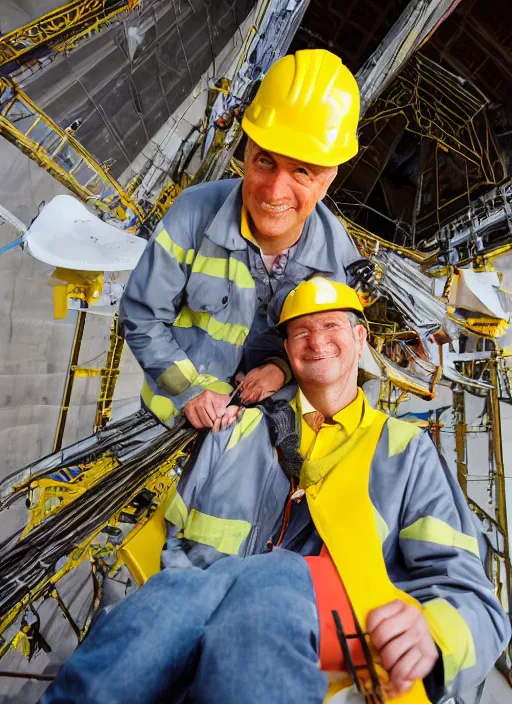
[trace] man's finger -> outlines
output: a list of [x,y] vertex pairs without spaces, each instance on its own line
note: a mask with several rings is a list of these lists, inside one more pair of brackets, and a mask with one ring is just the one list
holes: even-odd
[[222,416],[218,416],[214,423],[212,427],[212,432],[218,432],[225,429],[234,423],[237,417],[240,409],[238,406],[230,406],[226,408]]
[[259,381],[256,379],[247,379],[247,377],[245,381],[244,379],[243,388],[245,390],[249,390],[253,388],[254,386],[259,384]]
[[211,400],[215,413],[216,417],[221,416],[224,412],[226,408],[229,401],[230,395],[222,395],[216,394],[212,396]]
[[216,419],[216,415],[213,414],[213,420],[210,416],[203,405],[197,407],[197,412],[198,416],[203,428],[212,428],[213,424]]
[[[417,625],[421,616],[420,612],[414,607],[406,607],[393,616],[382,620],[376,628],[368,631],[373,644],[379,652],[386,644],[412,629]],[[418,633],[417,630],[413,630],[417,638]]]
[[439,658],[439,654],[435,646],[430,654],[423,653],[423,657],[408,673],[407,677],[412,680],[422,679],[431,673],[436,663]]
[[258,390],[254,390],[246,391],[244,390],[243,394],[241,394],[241,400],[245,403],[252,403],[257,400],[258,400],[259,395],[257,391]]
[[216,406],[212,398],[208,397],[202,405],[202,407],[207,416],[210,420],[212,426],[215,421],[221,414],[217,412]]
[[[423,655],[421,650],[417,645],[408,651],[403,656],[392,669],[390,675],[390,681],[393,686],[399,693],[410,687],[412,679],[409,674],[420,664],[423,659]],[[425,666],[425,671],[424,676],[430,672],[431,668],[430,660]]]
[[199,429],[204,427],[197,413],[196,409],[194,407],[185,410],[185,414],[187,418],[194,428]]
[[259,396],[258,401],[261,401],[273,395],[278,390],[275,388],[273,389],[268,389],[264,390],[262,389]]
[[[418,643],[418,635],[414,628],[403,633],[399,636],[387,642],[383,647],[379,649],[379,659],[385,670],[389,673],[403,656]],[[372,643],[376,646],[372,638]]]
[[223,429],[234,423],[238,416],[239,415],[240,407],[236,406],[230,406],[222,417],[221,421],[221,425]]
[[406,607],[405,601],[395,600],[371,611],[367,618],[367,623],[366,625],[368,633],[370,634],[378,627],[380,623],[389,618],[392,618],[402,612]]

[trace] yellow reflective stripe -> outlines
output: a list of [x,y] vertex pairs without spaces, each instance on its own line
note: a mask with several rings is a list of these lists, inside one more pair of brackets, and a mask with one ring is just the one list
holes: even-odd
[[377,532],[381,545],[384,543],[389,534],[389,529],[385,521],[372,503],[372,505],[374,516]]
[[188,519],[188,510],[183,500],[178,491],[176,491],[165,511],[165,518],[179,529],[183,529]]
[[170,399],[166,397],[154,394],[153,393],[145,380],[144,380],[141,392],[141,397],[144,403],[151,412],[161,421],[165,423],[175,416],[179,416],[179,412]]
[[418,519],[418,520],[409,526],[401,530],[399,536],[402,539],[407,539],[423,541],[443,545],[455,547],[469,552],[480,558],[477,539],[456,530],[448,524],[436,517],[428,516]]
[[388,457],[392,457],[403,452],[407,447],[412,439],[421,433],[421,430],[416,426],[405,421],[402,421],[393,417],[390,417],[387,422],[388,436]]
[[228,279],[236,284],[239,288],[254,289],[255,285],[254,281],[247,267],[244,263],[233,258],[220,258],[208,257],[198,254],[194,261],[193,272],[224,279]]
[[233,387],[229,383],[221,381],[215,377],[210,375],[202,374],[203,375],[198,375],[193,384],[199,385],[206,389],[222,394],[231,394],[233,391]]
[[260,422],[263,414],[258,408],[249,408],[244,410],[244,411],[240,418],[234,427],[228,444],[225,451],[227,451],[235,447],[242,438],[248,436],[253,432]]
[[185,378],[192,384],[201,386],[206,389],[214,391],[223,394],[231,394],[233,390],[232,386],[228,383],[220,380],[212,375],[204,374],[199,374],[192,362],[188,359],[175,362],[176,365],[182,373]]
[[198,375],[198,373],[193,363],[188,359],[179,360],[174,363],[179,369],[183,375],[191,384],[194,383]]
[[442,653],[444,670],[445,684],[447,689],[460,671],[472,667],[476,664],[476,656],[474,643],[471,631],[467,623],[454,606],[444,599],[438,598],[423,604],[423,613],[431,634]]
[[209,545],[222,553],[234,555],[238,554],[242,543],[248,535],[251,528],[251,524],[243,520],[224,519],[205,514],[192,508],[185,526],[184,537],[199,543]]
[[184,305],[173,324],[175,327],[188,328],[195,326],[204,330],[208,335],[214,339],[230,343],[230,344],[242,346],[249,332],[249,328],[245,326],[236,324],[222,323],[214,318],[208,313],[194,311]]
[[195,253],[194,249],[185,250],[174,242],[166,230],[162,230],[156,238],[156,242],[175,258],[180,264],[191,264],[194,260]]

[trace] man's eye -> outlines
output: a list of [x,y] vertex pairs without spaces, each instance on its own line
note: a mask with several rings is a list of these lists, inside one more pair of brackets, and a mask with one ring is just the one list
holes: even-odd
[[309,172],[303,167],[298,167],[296,170],[297,173],[302,174],[308,176],[310,176]]
[[307,331],[300,331],[294,335],[294,339],[298,339],[303,338],[306,336],[307,336]]

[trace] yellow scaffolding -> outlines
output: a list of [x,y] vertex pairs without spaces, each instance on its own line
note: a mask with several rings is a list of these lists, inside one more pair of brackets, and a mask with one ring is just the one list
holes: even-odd
[[110,211],[114,217],[122,220],[131,216],[130,209],[140,222],[143,214],[136,203],[129,198],[121,186],[97,160],[70,134],[61,128],[47,115],[14,83],[6,79],[0,79],[0,134],[40,165],[84,202],[97,205],[101,209]]
[[60,43],[60,50],[66,49],[69,42],[75,43],[79,37],[110,21],[120,13],[133,10],[138,5],[140,0],[117,0],[117,2],[108,2],[104,0],[74,0],[1,37],[0,42],[0,66],[20,58],[29,52],[40,46],[56,42]]

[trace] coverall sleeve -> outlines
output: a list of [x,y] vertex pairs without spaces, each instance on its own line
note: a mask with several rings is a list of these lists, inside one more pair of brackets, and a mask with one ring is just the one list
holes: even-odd
[[285,385],[290,382],[293,376],[284,347],[284,339],[275,328],[270,328],[258,336],[258,350],[250,350],[250,363],[247,370],[267,364],[274,364],[280,368],[285,374]]
[[187,466],[179,480],[176,493],[167,507],[165,515],[168,523],[167,555],[165,548],[162,554],[162,563],[166,566],[184,566],[182,553],[186,552],[189,565],[205,568],[224,555],[246,555],[260,553],[282,520],[282,513],[289,491],[289,482],[279,464],[275,450],[272,446],[265,416],[259,407],[246,408],[233,425],[216,433],[210,432],[206,435],[195,462]]
[[400,586],[420,602],[432,635],[442,655],[444,674],[436,699],[445,694],[455,695],[466,692],[484,680],[510,639],[510,624],[497,598],[493,586],[485,574],[473,521],[466,500],[456,479],[443,464],[429,435],[423,434],[411,444],[409,456],[410,469],[400,522],[399,542],[407,575],[405,583]]
[[120,320],[126,340],[132,352],[144,371],[165,391],[173,397],[173,402],[179,410],[190,400],[205,390],[200,384],[193,384],[199,374],[191,361],[175,339],[172,325],[183,304],[186,285],[197,248],[193,235],[193,225],[186,200],[181,195],[170,209],[151,238],[140,260],[131,274],[120,304]]

